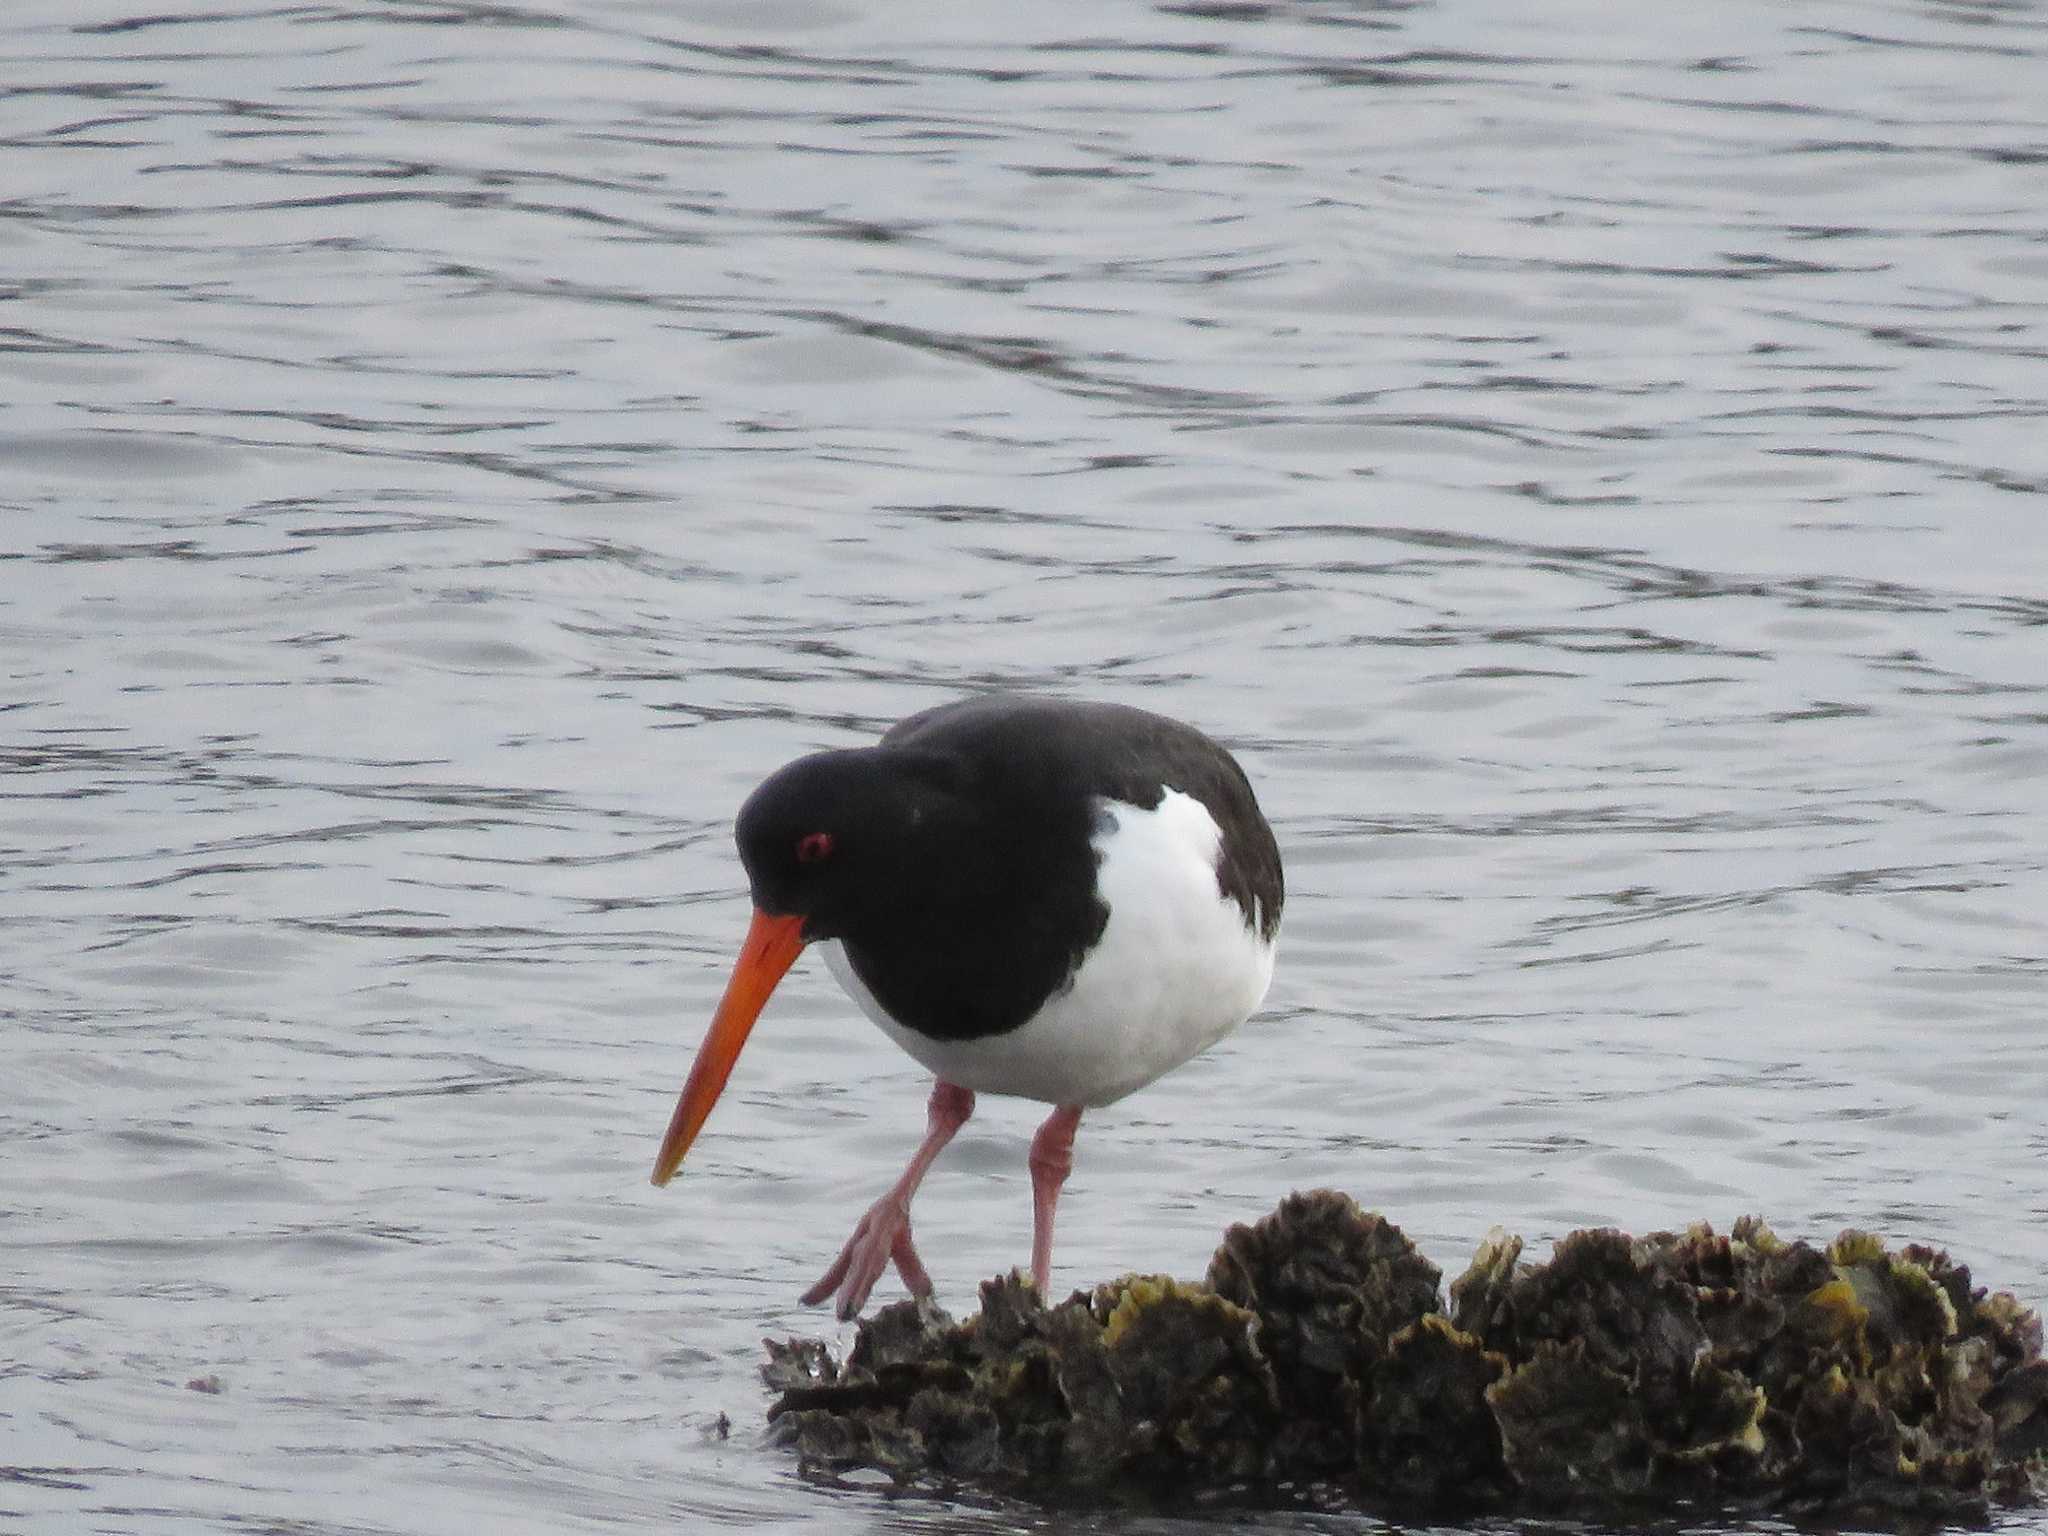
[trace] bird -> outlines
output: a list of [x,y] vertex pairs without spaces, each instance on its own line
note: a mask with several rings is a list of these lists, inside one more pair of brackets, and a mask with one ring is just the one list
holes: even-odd
[[870,1207],[804,1304],[833,1301],[840,1321],[856,1318],[891,1262],[912,1297],[930,1297],[934,1286],[911,1238],[910,1203],[933,1162],[973,1113],[977,1094],[1010,1095],[1051,1105],[1027,1156],[1033,1194],[1032,1287],[1049,1297],[1054,1216],[1082,1113],[1111,1105],[1217,1043],[1256,1011],[1271,981],[1285,892],[1280,850],[1245,773],[1229,752],[1192,726],[1129,705],[993,692],[952,701],[900,720],[874,746],[816,752],[777,769],[744,801],[734,828],[754,913],[655,1160],[652,1183],[666,1186],[698,1137],[771,993],[802,952],[814,946],[861,1012],[933,1075],[925,1135],[898,1181]]

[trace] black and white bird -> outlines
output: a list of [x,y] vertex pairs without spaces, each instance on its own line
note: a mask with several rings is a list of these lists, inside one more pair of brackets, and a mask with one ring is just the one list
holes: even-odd
[[703,1126],[764,1003],[803,948],[816,943],[838,982],[887,1036],[935,1074],[926,1135],[898,1182],[867,1211],[831,1268],[802,1298],[809,1305],[835,1297],[840,1318],[854,1317],[891,1261],[912,1294],[928,1294],[932,1283],[912,1244],[909,1205],[925,1173],[986,1091],[1053,1104],[1028,1154],[1034,1197],[1032,1282],[1048,1297],[1054,1212],[1082,1112],[1112,1104],[1218,1042],[1257,1008],[1271,979],[1285,889],[1278,847],[1243,771],[1227,751],[1190,726],[1131,707],[996,694],[952,703],[903,719],[873,747],[807,755],[772,774],[744,803],[735,830],[755,909],[750,928],[654,1164],[653,1183],[667,1184]]

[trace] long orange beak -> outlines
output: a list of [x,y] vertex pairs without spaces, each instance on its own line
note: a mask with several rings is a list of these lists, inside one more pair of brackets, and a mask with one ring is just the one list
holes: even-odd
[[676,1173],[724,1087],[739,1054],[766,1001],[805,945],[801,915],[772,916],[756,910],[724,993],[686,1083],[656,1159],[651,1182],[663,1187]]

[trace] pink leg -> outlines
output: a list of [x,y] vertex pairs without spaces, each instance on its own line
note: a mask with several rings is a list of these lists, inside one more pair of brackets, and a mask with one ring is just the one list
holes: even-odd
[[1035,1134],[1028,1157],[1034,1193],[1034,1234],[1032,1260],[1032,1282],[1042,1302],[1049,1300],[1051,1250],[1056,1202],[1072,1166],[1072,1141],[1083,1111],[1082,1106],[1058,1106]]
[[928,1129],[924,1139],[896,1184],[865,1213],[833,1265],[800,1299],[810,1306],[836,1294],[838,1319],[848,1321],[858,1314],[887,1264],[892,1260],[908,1289],[916,1296],[929,1295],[933,1285],[912,1244],[908,1205],[933,1161],[972,1114],[976,1096],[970,1091],[941,1080],[935,1083],[928,1105]]

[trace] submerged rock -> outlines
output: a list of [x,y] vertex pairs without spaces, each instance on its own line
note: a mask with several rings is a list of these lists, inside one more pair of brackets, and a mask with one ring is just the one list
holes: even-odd
[[1405,1515],[1535,1512],[1604,1516],[1703,1507],[1884,1523],[1983,1519],[1993,1505],[2037,1501],[2048,1488],[2048,1373],[2039,1318],[2007,1293],[1988,1295],[1946,1253],[1847,1231],[1825,1248],[1783,1240],[1749,1217],[1723,1238],[1704,1225],[1638,1239],[1610,1229],[1572,1233],[1542,1265],[1521,1261],[1521,1240],[1493,1232],[1442,1302],[1439,1273],[1391,1223],[1331,1191],[1292,1195],[1267,1219],[1228,1231],[1201,1284],[1131,1275],[1048,1308],[1016,1277],[983,1284],[980,1313],[958,1324],[927,1301],[902,1301],[865,1320],[843,1366],[816,1342],[769,1343],[773,1428],[816,1473],[876,1469],[905,1484],[966,1483],[1040,1498],[1345,1504]]

